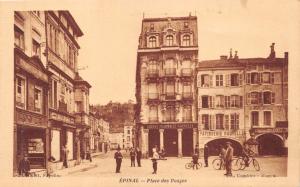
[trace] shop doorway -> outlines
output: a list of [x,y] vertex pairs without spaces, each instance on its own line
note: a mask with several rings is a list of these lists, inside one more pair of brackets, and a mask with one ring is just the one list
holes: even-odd
[[193,129],[183,129],[182,136],[182,152],[183,156],[192,156],[193,152]]
[[259,142],[258,149],[259,155],[281,155],[283,150],[283,141],[277,136],[273,134],[267,133],[269,134],[264,134],[258,137],[257,138],[258,144]]
[[220,139],[215,139],[210,141],[207,143],[209,150],[209,155],[212,156],[218,156],[220,153],[220,146],[223,146],[226,150],[226,142],[231,142],[231,144],[234,150],[234,155],[241,155],[242,151],[242,145],[237,141],[231,139],[223,138],[218,138]]
[[157,146],[158,149],[160,145],[160,143],[159,130],[155,129],[151,129],[149,130],[148,139],[149,144],[148,148],[149,156],[151,156],[152,158],[153,153],[152,149]]
[[178,134],[177,129],[165,129],[164,132],[164,147],[166,154],[166,156],[178,156]]

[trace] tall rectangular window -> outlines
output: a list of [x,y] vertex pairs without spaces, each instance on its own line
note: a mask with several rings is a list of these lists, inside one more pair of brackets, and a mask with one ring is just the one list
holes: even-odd
[[41,50],[40,45],[37,41],[33,40],[32,41],[32,52],[33,56],[38,56],[40,59],[41,55]]
[[185,106],[183,109],[183,121],[188,122],[188,121],[192,121],[192,107],[190,106]]
[[223,86],[223,75],[216,75],[216,86]]
[[224,115],[225,121],[225,129],[228,130],[229,128],[229,115]]
[[209,108],[209,96],[204,96],[200,97],[202,98],[201,104],[202,102],[202,108]]
[[34,111],[41,113],[42,113],[42,89],[38,87],[35,87],[34,90]]
[[240,101],[240,97],[237,95],[232,95],[230,98],[231,102],[230,100],[231,106],[232,107],[239,107]]
[[216,114],[216,129],[224,129],[224,123],[223,125],[224,121],[224,114]]
[[15,44],[16,46],[23,50],[25,49],[24,36],[24,32],[22,30],[15,26],[14,28],[14,32]]
[[238,86],[239,84],[239,74],[231,74],[230,79],[230,85],[233,86]]
[[149,117],[149,122],[157,122],[158,120],[158,107],[156,106],[150,106]]
[[176,114],[175,107],[173,106],[168,106],[165,113],[166,121],[174,122],[176,119]]
[[221,108],[225,107],[224,106],[224,96],[222,95],[217,95],[216,98],[216,102],[215,100],[216,107]]
[[251,74],[251,84],[259,84],[260,82],[260,74],[255,72],[254,72],[252,73]]
[[251,114],[251,126],[255,126],[253,127],[258,126],[259,126],[259,112],[257,111],[252,111]]
[[264,111],[264,126],[271,126],[271,111]]
[[211,76],[204,74],[206,75],[201,75],[201,87],[208,87],[212,86],[211,83]]
[[225,96],[225,107],[228,108],[230,107],[230,96]]
[[57,81],[53,80],[53,108],[57,109],[57,104],[58,98],[57,96],[58,92],[57,94],[58,90],[57,85]]
[[18,76],[16,78],[16,106],[21,108],[25,109],[25,97],[26,99],[25,95],[26,91],[25,86],[25,79]]
[[169,97],[175,97],[175,82],[167,82],[166,89],[166,96]]
[[230,119],[231,123],[231,129],[236,130],[240,129],[239,128],[239,114],[233,113],[235,114],[230,114],[231,121]]
[[203,127],[205,130],[209,130],[209,115],[207,114],[202,114],[202,121]]
[[271,73],[269,72],[266,72],[262,73],[262,83],[271,83]]

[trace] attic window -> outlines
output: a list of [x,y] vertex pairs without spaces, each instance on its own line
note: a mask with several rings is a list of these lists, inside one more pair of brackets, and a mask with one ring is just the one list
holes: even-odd
[[151,24],[150,26],[150,30],[153,31],[154,29],[154,24]]
[[184,22],[184,28],[188,28],[188,22]]

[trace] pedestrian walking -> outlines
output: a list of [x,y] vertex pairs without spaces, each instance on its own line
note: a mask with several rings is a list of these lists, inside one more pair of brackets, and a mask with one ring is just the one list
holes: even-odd
[[225,165],[225,160],[226,150],[221,144],[220,148],[220,152],[219,156],[221,161],[220,168],[220,170],[226,168],[224,167]]
[[133,148],[131,148],[130,152],[131,166],[131,167],[135,167],[135,155],[136,157],[135,149]]
[[114,157],[116,161],[116,173],[120,173],[121,165],[123,156],[122,155],[120,151],[120,147],[118,147],[117,151],[114,156]]
[[153,153],[152,161],[153,163],[153,173],[151,174],[156,174],[157,172],[157,160],[159,159],[159,155],[156,150],[156,148]]
[[63,157],[63,167],[68,168],[68,156],[69,150],[67,149],[67,145],[63,146],[62,147],[62,151],[63,155],[62,153]]
[[30,163],[28,159],[28,156],[27,155],[23,155],[25,156],[20,160],[18,168],[19,176],[23,176],[28,177],[29,175],[30,167]]
[[86,155],[86,160],[89,160],[91,163],[92,161],[91,151],[89,147],[88,147]]
[[226,151],[225,160],[226,173],[224,175],[228,176],[232,176],[232,167],[231,169],[232,165],[233,154],[234,150],[232,146],[231,147],[231,142],[226,142],[227,147]]
[[207,144],[205,144],[204,149],[204,158],[205,166],[203,167],[208,167],[208,162],[209,152],[209,148]]
[[138,148],[136,148],[136,156],[138,167],[141,167],[141,161],[142,153],[140,149]]

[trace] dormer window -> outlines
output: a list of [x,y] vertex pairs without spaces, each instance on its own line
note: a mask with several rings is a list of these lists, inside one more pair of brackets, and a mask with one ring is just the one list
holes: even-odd
[[151,24],[150,27],[150,31],[154,31],[154,24]]
[[167,35],[166,38],[166,45],[169,46],[173,46],[174,38],[172,35]]
[[184,35],[182,41],[182,46],[190,46],[190,36],[188,35]]
[[188,28],[188,22],[184,22],[184,28]]
[[156,46],[156,37],[155,36],[151,36],[149,39],[149,47],[151,48],[155,48]]

